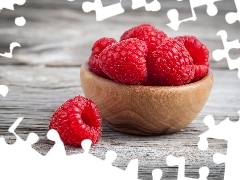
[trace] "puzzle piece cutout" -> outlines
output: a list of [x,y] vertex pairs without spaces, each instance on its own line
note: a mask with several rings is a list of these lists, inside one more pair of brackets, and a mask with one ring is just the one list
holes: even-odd
[[26,19],[25,18],[21,16],[22,17],[19,17],[15,18],[15,24],[18,26],[24,26],[26,23]]
[[[32,148],[32,145],[38,141],[39,137],[34,133],[29,134],[27,140],[23,141],[14,131],[23,119],[21,116],[13,124],[8,131],[12,133],[16,136],[16,142],[12,145],[6,144],[3,137],[0,137],[0,170],[1,175],[11,180],[20,179],[29,180],[33,178],[30,174],[38,174],[38,177],[33,179],[43,179],[47,173],[49,178],[62,179],[76,179],[76,177],[82,177],[79,179],[88,180],[103,179],[108,180],[112,179],[119,180],[125,179],[130,180],[138,179],[138,159],[131,160],[126,169],[123,170],[113,166],[112,165],[118,155],[113,151],[107,151],[104,161],[88,153],[91,147],[91,140],[86,140],[82,141],[81,145],[84,151],[82,154],[75,154],[67,156],[64,146],[57,131],[53,130],[49,130],[47,136],[48,138],[56,143],[44,157]],[[209,128],[209,130],[200,135],[199,148],[202,149],[207,149],[208,145],[207,138],[224,139],[228,141],[228,146],[227,155],[216,153],[213,158],[215,163],[226,163],[224,180],[239,179],[238,170],[240,159],[240,143],[237,138],[240,137],[240,121],[235,122],[231,122],[228,118],[216,126],[212,116],[206,116],[204,122]],[[185,157],[176,157],[169,155],[166,160],[169,166],[178,166],[178,180],[194,180],[194,178],[185,177]],[[209,172],[208,167],[201,167],[199,170],[199,176],[198,180],[207,180]],[[152,180],[160,180],[162,177],[162,169],[154,169],[152,172]],[[38,173],[39,169],[44,173],[40,174]],[[28,174],[25,170],[32,172]]]
[[[23,118],[24,117],[19,117],[12,125],[8,130],[11,134],[12,133],[16,138],[16,142],[12,145],[14,146],[18,146],[18,149],[20,149],[20,152],[23,153],[22,151],[24,151],[25,154],[26,152],[26,151],[30,150],[32,145],[38,141],[39,139],[38,135],[34,133],[30,133],[27,138],[26,141],[22,140],[16,133],[15,130],[20,123],[22,122]],[[31,152],[27,152],[27,154],[29,153]],[[33,150],[34,154],[35,154],[36,150],[35,153]],[[16,143],[17,142],[19,143]],[[10,148],[10,145],[9,146]],[[26,148],[27,147],[29,148]]]
[[21,5],[25,4],[26,0],[8,0],[6,1],[1,1],[0,4],[0,11],[5,8],[5,9],[14,10],[14,4]]
[[[90,2],[88,1],[83,3],[82,6],[83,11],[89,13],[87,12],[95,11],[96,13],[96,19],[97,21],[101,21],[114,16],[119,15],[125,12],[125,11],[122,6],[121,3],[122,0],[118,3],[104,7],[101,0],[95,0],[94,2]],[[137,9],[143,7],[145,7],[145,10],[148,11],[159,11],[161,8],[161,4],[157,1],[159,0],[154,0],[150,3],[147,3],[146,0],[132,0],[132,9]]]
[[[191,7],[192,16],[188,18],[181,20],[179,20],[179,13],[176,9],[172,9],[167,12],[167,15],[170,21],[171,22],[167,24],[169,27],[176,31],[179,29],[180,24],[184,23],[182,22],[192,21],[196,21],[197,19],[196,13],[195,12],[195,8],[198,7],[205,5],[207,5],[207,14],[210,16],[215,16],[218,12],[218,10],[215,4],[214,3],[223,0],[200,0],[202,1],[196,0],[189,0]],[[183,0],[178,0],[181,1]]]
[[[81,147],[83,148],[84,152],[81,154],[75,154],[67,156],[66,155],[62,153],[58,155],[58,160],[58,164],[62,164],[64,161],[64,164],[71,164],[71,166],[69,171],[76,172],[77,172],[81,169],[81,179],[91,180],[100,179],[104,179],[109,180],[114,178],[115,179],[120,180],[124,179],[131,180],[137,179],[138,173],[138,161],[137,159],[133,160],[131,160],[126,169],[127,170],[123,170],[116,167],[112,166],[112,164],[115,160],[117,156],[117,154],[113,151],[107,151],[104,161],[88,153],[90,149],[92,144],[91,140],[87,139],[85,140],[81,142]],[[55,144],[52,149],[55,148],[56,153],[58,150],[58,148],[62,148],[64,147],[57,132],[53,130],[53,132],[51,132],[51,136],[50,139],[55,141]],[[61,175],[61,177],[72,178],[76,179],[76,174],[73,173],[73,174],[69,176],[69,172],[65,174]],[[54,160],[55,159],[52,159],[53,161],[49,162],[50,168],[53,165],[50,165]],[[63,171],[69,170],[64,167]],[[45,156],[49,158],[49,153]],[[60,144],[57,146],[55,145]],[[60,169],[62,168],[61,166]]]
[[[111,179],[120,180],[124,179],[129,180],[138,180],[138,159],[131,160],[126,169],[123,170],[113,166],[112,165],[117,156],[114,151],[108,151],[104,161],[90,154],[89,151],[92,143],[91,140],[86,140],[82,141],[81,145],[84,151],[84,153],[75,154],[67,156],[63,142],[61,140],[59,135],[56,130],[49,130],[47,134],[47,138],[55,142],[54,146],[50,150],[45,156],[42,155],[32,148],[32,145],[38,141],[39,137],[34,133],[29,134],[26,141],[22,140],[14,131],[24,118],[20,117],[11,126],[8,131],[14,134],[16,138],[16,142],[14,144],[10,145],[6,143],[3,137],[0,137],[0,170],[1,176],[6,177],[10,180],[21,179],[28,180],[33,179],[32,175],[33,174],[37,175],[34,179],[44,179],[47,173],[49,179],[74,179],[91,180],[102,179],[109,180]],[[156,177],[160,177],[158,172],[155,172],[155,180],[160,180]],[[43,173],[38,173],[40,168]]]
[[[81,147],[83,148],[84,152],[80,154],[66,155],[65,147],[56,130],[49,130],[47,134],[48,139],[55,142],[54,146],[51,148],[45,156],[42,155],[33,149],[32,145],[38,141],[39,137],[34,133],[29,134],[26,141],[22,140],[14,131],[24,118],[20,117],[12,124],[8,131],[14,134],[16,138],[16,142],[14,144],[10,145],[6,143],[3,137],[0,137],[0,170],[1,176],[6,177],[10,180],[20,179],[29,180],[33,180],[32,174],[36,174],[35,180],[43,180],[47,173],[49,179],[71,179],[94,180],[98,179],[113,180],[111,179],[120,180],[138,180],[138,160],[136,159],[131,160],[125,170],[120,169],[112,165],[118,155],[113,151],[107,151],[104,161],[90,154],[89,153],[92,144],[91,140],[87,139],[81,142]],[[152,172],[152,180],[160,180],[163,173],[161,169],[154,169]],[[38,173],[40,168],[42,173]]]
[[230,12],[226,14],[225,18],[227,23],[232,24],[236,22],[237,21],[239,21],[240,23],[240,1],[238,0],[234,0],[237,11],[238,12]]
[[[20,5],[21,5],[25,4],[26,0],[9,0],[5,1],[0,1],[0,13],[2,9],[5,9],[14,10],[14,6],[15,4]],[[12,42],[10,45],[10,51],[8,54],[7,52],[3,54],[0,53],[0,57],[1,56],[9,58],[12,58],[12,52],[15,47],[21,47],[19,43],[15,42]],[[18,26],[24,26],[26,22],[25,18],[23,17],[16,17],[15,20],[15,24]]]
[[[0,2],[0,12],[1,10],[1,9],[6,8],[4,9],[14,10],[14,4],[22,5],[27,1],[25,0],[7,0],[9,1],[4,1]],[[0,53],[0,57],[1,56],[9,58],[12,58],[12,53],[14,48],[17,47],[21,47],[19,43],[15,42],[12,42],[10,45],[10,52],[8,53],[6,52],[3,54]],[[19,18],[18,16],[15,20],[15,24],[17,25],[20,19],[20,25],[22,25],[22,19],[23,17],[19,19]]]
[[[178,176],[177,180],[195,180],[195,179],[187,177],[185,177],[185,158],[183,157],[175,157],[171,155],[169,155],[166,160],[169,167],[170,166],[178,166]],[[207,180],[207,178],[209,174],[209,168],[207,167],[201,167],[199,170],[199,176],[198,180]]]
[[101,21],[106,19],[110,17],[112,17],[123,13],[126,11],[123,8],[121,4],[121,0],[120,1],[120,2],[115,4],[104,7],[101,0],[96,0],[93,2],[85,2],[82,4],[82,8],[84,12],[88,12],[87,13],[91,11],[95,11],[96,13],[96,19],[97,21]]
[[0,95],[3,95],[1,96],[6,97],[8,93],[9,89],[6,85],[0,85]]
[[[199,148],[199,149],[206,150],[208,147],[208,143],[207,139],[209,138],[220,139],[226,140],[228,148],[227,149],[227,154],[225,155],[218,153],[214,154],[213,160],[215,164],[225,163],[225,169],[224,180],[240,179],[239,167],[240,157],[240,143],[239,139],[240,135],[240,119],[236,122],[231,122],[228,117],[223,121],[217,125],[215,125],[213,117],[209,115],[204,118],[204,122],[208,127],[210,129],[200,135],[200,139],[198,144]],[[240,117],[240,110],[238,113]]]
[[[11,145],[7,144],[2,136],[1,138],[0,136],[0,161],[1,161],[0,165],[1,177],[3,177],[6,179],[12,180],[17,179],[18,175],[22,173],[27,170],[23,167],[23,162],[27,162],[31,164],[30,162],[39,162],[41,156],[37,151],[33,151],[32,146],[32,144],[36,143],[38,140],[38,136],[34,133],[29,134],[26,141],[22,140],[15,132],[16,127],[18,126],[23,119],[22,117],[19,117],[9,129],[8,131],[14,134],[16,138],[16,142]],[[26,169],[31,172],[34,172],[34,166],[30,166]],[[23,179],[30,179],[30,174],[25,173],[25,175]],[[37,174],[36,170],[35,171]]]
[[20,44],[16,42],[12,42],[10,45],[10,52],[6,52],[3,54],[0,53],[0,57],[1,56],[8,58],[12,58],[13,54],[12,56],[13,50],[15,47],[21,47],[21,45]]
[[154,169],[152,172],[152,180],[159,180],[163,177],[162,176],[163,173],[161,169]]
[[226,31],[224,30],[220,30],[217,34],[219,37],[220,35],[223,43],[224,49],[218,49],[213,51],[213,58],[217,61],[222,60],[220,59],[226,58],[228,65],[230,70],[234,69],[238,69],[238,78],[240,78],[240,56],[236,59],[231,59],[229,55],[230,48],[231,49],[239,49],[240,51],[240,44],[238,39],[237,39],[233,41],[228,42],[227,39],[228,36]]
[[161,8],[161,4],[157,1],[159,0],[154,0],[150,3],[147,3],[146,0],[132,0],[132,8],[133,10],[143,7],[145,7],[145,10],[148,11],[159,11]]
[[50,129],[47,133],[47,138],[50,140],[55,142],[54,146],[49,150],[46,156],[55,158],[60,157],[66,155],[65,147],[59,135],[56,130],[52,129]]
[[[2,9],[14,10],[14,5],[17,4],[17,5],[21,5],[25,4],[26,0],[9,0],[5,1],[0,1],[0,13]],[[22,17],[19,17],[15,18],[15,24],[19,26],[24,26],[26,22],[26,20]]]

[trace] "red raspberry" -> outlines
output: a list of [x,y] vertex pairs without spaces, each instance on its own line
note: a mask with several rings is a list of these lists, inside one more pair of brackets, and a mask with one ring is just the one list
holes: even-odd
[[102,38],[101,38],[95,42],[92,48],[92,53],[88,61],[88,64],[91,71],[97,75],[103,77],[107,78],[106,74],[104,73],[103,72],[99,66],[99,59],[98,57],[101,52],[108,46],[112,45],[113,44],[118,42],[115,39],[111,38],[104,37]]
[[112,45],[103,50],[99,57],[100,61],[100,66],[105,74],[106,74],[112,79],[117,82],[123,83],[126,84],[139,84],[145,81],[147,77],[146,60],[147,48],[146,43],[138,39],[134,38],[130,39],[128,39]]
[[124,32],[120,38],[120,41],[125,40],[131,38],[132,32],[135,27],[132,28]]
[[193,59],[193,62],[195,66],[195,70],[194,77],[191,82],[194,82],[200,79],[206,75],[208,73],[209,69],[209,52],[206,46],[198,39],[194,36],[190,36],[186,35],[184,36],[180,36],[176,37],[176,39],[182,42],[190,54]]
[[190,82],[193,77],[194,69],[193,61],[192,58],[189,53],[186,49],[183,44],[175,39],[169,38],[164,41],[160,46],[158,46],[157,50],[151,53],[147,60],[147,64],[148,76],[150,80],[151,81],[156,85],[162,85],[173,86],[186,84]]
[[99,55],[106,47],[115,43],[117,43],[117,41],[115,39],[111,38],[104,37],[102,38],[101,38],[95,42],[92,48],[92,53],[96,55]]
[[130,29],[123,33],[123,34],[120,39],[121,41],[126,39],[133,38],[137,38],[146,42],[148,49],[148,51],[149,53],[155,50],[157,46],[159,46],[166,37],[167,39],[167,36],[163,31],[159,30],[153,26],[149,24],[142,24],[138,26],[136,26]]
[[88,61],[89,69],[95,74],[102,77],[107,78],[107,75],[104,73],[103,72],[99,66],[99,60],[98,55],[92,54],[91,55]]
[[76,96],[75,98],[69,99],[59,107],[56,109],[51,118],[49,126],[49,129],[55,129],[59,134],[63,142],[64,143],[70,145],[79,147],[84,139],[90,139],[94,145],[101,137],[101,128],[102,120],[100,116],[100,112],[99,110],[92,100],[80,96]]

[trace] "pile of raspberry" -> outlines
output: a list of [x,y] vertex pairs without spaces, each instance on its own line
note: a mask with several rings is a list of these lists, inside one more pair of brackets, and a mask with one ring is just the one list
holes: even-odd
[[[120,83],[132,85],[171,86],[175,86],[182,85],[198,81],[208,73],[209,69],[209,52],[205,45],[193,36],[187,36],[169,37],[162,31],[149,24],[142,24],[128,30],[122,34],[119,42],[112,38],[103,37],[95,42],[92,48],[92,53],[88,61],[89,69],[97,75],[114,81]],[[87,98],[80,96],[76,96],[64,102],[61,106],[56,109],[51,117],[49,125],[49,129],[55,129],[59,134],[64,144],[79,147],[84,139],[90,139],[93,144],[97,143],[101,137],[102,129],[102,120],[100,115],[100,111],[94,102]]]
[[195,82],[201,79],[208,74],[209,68],[209,52],[206,46],[197,38],[189,35],[173,37],[168,37],[166,33],[149,24],[141,24],[128,30],[123,33],[119,42],[113,38],[103,37],[95,42],[92,48],[92,53],[88,61],[88,64],[91,71],[97,75],[114,81],[120,83],[131,85],[169,86],[177,86]]

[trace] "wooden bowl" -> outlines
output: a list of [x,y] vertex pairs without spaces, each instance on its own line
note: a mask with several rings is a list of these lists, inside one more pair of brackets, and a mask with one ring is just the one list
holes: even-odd
[[111,80],[105,79],[96,75],[90,71],[87,64],[83,64],[81,67],[80,77],[83,90],[86,97],[91,99],[96,103],[100,110],[103,121],[105,123],[112,128],[121,132],[139,135],[147,135],[168,134],[176,132],[187,126],[188,124],[192,122],[204,106],[211,92],[213,81],[213,76],[211,72],[205,77],[197,82],[179,86],[153,86],[131,85],[126,85],[115,82]]

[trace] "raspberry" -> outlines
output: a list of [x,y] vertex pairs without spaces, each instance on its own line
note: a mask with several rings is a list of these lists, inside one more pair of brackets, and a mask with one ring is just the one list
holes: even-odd
[[99,66],[99,60],[98,55],[92,54],[91,53],[90,59],[89,57],[88,63],[90,70],[95,74],[102,77],[107,78],[107,75],[104,73],[103,72]]
[[149,79],[156,85],[161,85],[174,86],[186,84],[190,82],[193,77],[194,69],[193,61],[191,56],[182,43],[174,39],[170,38],[168,38],[155,50],[157,51],[152,52],[147,59],[147,63],[148,75]]
[[113,44],[118,42],[115,39],[111,38],[103,37],[96,41],[92,47],[92,53],[88,61],[88,64],[91,71],[97,75],[103,77],[107,78],[106,74],[104,73],[103,72],[99,66],[99,59],[98,57],[101,52],[108,46],[109,46]]
[[124,32],[120,38],[120,41],[125,40],[131,38],[132,32],[135,27],[132,28]]
[[101,38],[95,42],[92,48],[92,53],[96,55],[99,55],[106,47],[115,43],[117,43],[117,41],[115,39],[111,38],[104,37],[102,38]]
[[198,39],[194,36],[190,36],[186,35],[184,36],[180,36],[176,37],[176,39],[182,42],[190,54],[193,59],[193,63],[195,66],[195,70],[194,77],[191,82],[193,82],[197,81],[203,77],[208,73],[209,69],[209,52],[206,46]]
[[166,37],[167,39],[167,36],[163,31],[159,30],[153,26],[149,24],[142,24],[138,26],[136,26],[130,29],[123,33],[123,34],[120,39],[121,41],[126,39],[133,38],[137,38],[146,42],[148,49],[148,51],[149,53],[155,50],[157,46],[159,46]]
[[101,128],[102,120],[100,116],[100,112],[99,110],[92,100],[81,96],[76,96],[75,98],[69,99],[59,107],[56,109],[51,118],[49,126],[49,129],[55,129],[59,134],[63,142],[63,143],[74,146],[80,146],[82,140],[86,139],[90,139],[94,145],[101,137]]
[[114,44],[105,48],[99,56],[100,61],[100,66],[105,74],[106,74],[112,79],[117,82],[123,83],[126,84],[140,84],[145,81],[147,77],[146,60],[147,48],[146,43],[140,40],[135,38],[131,38],[131,39],[124,40],[116,44]]

